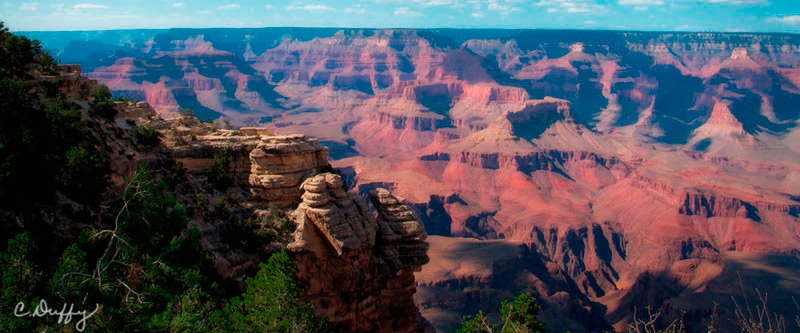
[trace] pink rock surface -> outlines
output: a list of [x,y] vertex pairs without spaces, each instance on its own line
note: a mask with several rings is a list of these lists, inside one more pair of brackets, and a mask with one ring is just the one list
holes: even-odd
[[[490,290],[473,294],[484,309],[515,286],[528,288],[547,301],[546,312],[566,314],[570,319],[558,325],[602,330],[631,319],[619,313],[650,304],[661,305],[668,297],[649,293],[641,284],[652,280],[678,290],[700,290],[729,267],[721,254],[726,251],[796,256],[800,248],[800,115],[793,106],[800,99],[799,46],[789,38],[762,35],[666,34],[613,33],[619,44],[599,40],[559,41],[515,39],[467,39],[460,45],[408,30],[353,31],[302,40],[285,38],[262,51],[225,51],[202,35],[177,40],[171,49],[159,49],[153,58],[120,58],[112,65],[95,69],[91,75],[117,90],[139,96],[163,114],[175,113],[190,98],[202,107],[242,125],[263,122],[278,134],[303,133],[342,150],[331,149],[332,164],[350,176],[348,183],[363,194],[382,186],[407,199],[431,234],[508,241],[521,247],[520,257],[507,264],[517,272],[506,291],[486,287],[487,281],[504,273],[483,264],[453,268],[453,246],[435,247],[452,240],[433,238],[430,267],[441,267],[437,272],[421,272],[425,286],[455,285],[461,292],[470,286]],[[430,306],[433,323],[476,308],[457,307],[459,296],[439,290],[418,294],[416,303]],[[661,280],[662,274],[679,277],[676,285]],[[214,65],[206,68],[198,59]]]

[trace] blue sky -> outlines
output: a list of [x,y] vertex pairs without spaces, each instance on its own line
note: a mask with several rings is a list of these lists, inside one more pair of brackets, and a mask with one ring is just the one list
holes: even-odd
[[113,29],[189,27],[258,27],[281,26],[333,27],[490,28],[547,28],[652,30],[800,32],[800,0],[351,0],[329,1],[279,0],[225,0],[221,1],[193,0],[142,0],[110,1],[102,0],[54,1],[42,0],[34,1],[0,0],[0,19],[14,31],[45,30],[90,30]]

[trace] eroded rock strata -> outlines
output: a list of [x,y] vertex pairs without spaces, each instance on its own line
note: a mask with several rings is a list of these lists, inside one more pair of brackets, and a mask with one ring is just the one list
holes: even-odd
[[[328,149],[304,135],[276,135],[264,128],[219,129],[219,125],[200,121],[189,114],[164,119],[158,116],[148,103],[119,99],[110,106],[114,112],[104,116],[90,115],[81,119],[86,134],[96,138],[97,151],[108,157],[110,182],[99,194],[105,198],[102,204],[127,206],[131,189],[151,200],[162,200],[161,191],[169,192],[168,208],[181,213],[174,215],[185,221],[193,234],[197,227],[200,246],[211,259],[216,273],[203,272],[234,286],[231,295],[241,294],[245,277],[254,273],[259,263],[289,243],[280,233],[290,229],[279,225],[263,226],[268,223],[281,224],[281,214],[268,206],[297,207],[292,216],[298,226],[295,233],[297,241],[288,246],[294,253],[299,279],[305,288],[302,301],[314,303],[319,314],[330,317],[338,331],[384,331],[417,332],[423,329],[414,299],[416,273],[428,260],[426,234],[422,224],[403,199],[379,188],[369,195],[377,214],[356,193],[348,193],[341,176],[329,172]],[[59,72],[46,75],[36,73],[25,83],[32,97],[44,101],[52,94],[51,87],[72,102],[75,111],[92,112],[86,99],[98,82],[81,77],[79,66],[61,66]],[[82,204],[59,192],[59,202],[42,204],[41,214],[51,214],[49,224],[58,224],[53,242],[72,241],[93,225],[71,220],[77,208],[84,209],[74,216],[105,218],[102,212],[91,212]],[[108,215],[118,218],[124,214],[140,214],[145,207],[134,212],[123,208]],[[160,194],[153,194],[144,182],[157,182]],[[131,175],[138,170],[147,176],[131,182]],[[259,231],[272,232],[269,236],[247,237]],[[28,224],[17,219],[16,226],[32,229]],[[194,251],[180,260],[196,260]],[[2,210],[0,215],[7,217],[16,212]],[[175,222],[176,218],[163,220],[157,223]],[[243,224],[241,217],[255,218]],[[268,220],[258,215],[273,214]],[[249,239],[232,239],[231,235]],[[154,221],[142,218],[148,225]]]
[[414,273],[430,260],[427,255],[428,245],[425,241],[427,235],[421,223],[402,198],[395,197],[385,189],[376,189],[368,195],[378,214],[377,219],[358,195],[344,191],[341,176],[329,173],[323,173],[307,179],[302,184],[302,202],[292,214],[292,219],[297,225],[294,242],[287,248],[293,252],[297,263],[299,280],[308,286],[300,298],[315,305],[318,313],[334,318],[336,329],[344,331],[417,332],[423,329],[414,302]]
[[[425,228],[403,198],[396,197],[384,189],[376,189],[368,194],[377,214],[372,211],[361,196],[346,191],[341,175],[319,172],[330,167],[327,162],[327,149],[314,140],[301,135],[274,136],[256,129],[247,129],[234,136],[224,130],[201,136],[191,145],[171,147],[171,156],[190,172],[199,174],[210,173],[214,157],[222,150],[229,150],[231,163],[230,176],[236,180],[235,185],[251,194],[250,208],[266,214],[266,204],[278,204],[284,207],[298,207],[289,215],[296,225],[295,240],[287,246],[297,264],[299,282],[306,288],[300,299],[314,305],[318,314],[331,318],[338,331],[374,331],[417,332],[423,329],[414,300],[416,288],[414,275],[428,260]],[[213,255],[217,269],[226,277],[241,281],[257,264],[258,257],[222,245],[214,226],[206,225],[206,237],[203,244]]]
[[325,168],[329,168],[327,148],[319,144],[317,140],[301,135],[270,135],[265,129],[246,128],[237,132],[227,130],[196,136],[196,141],[189,145],[171,147],[170,155],[188,170],[197,173],[211,173],[213,158],[222,150],[227,150],[230,156],[231,166],[230,175],[238,185],[249,189],[254,196],[258,199],[285,207],[296,205],[299,201],[302,192],[298,187],[302,180],[319,172]]
[[252,193],[258,198],[284,206],[297,204],[302,193],[298,187],[303,179],[319,172],[325,168],[329,168],[328,159],[328,150],[319,144],[316,139],[311,139],[301,135],[290,135],[288,136],[266,136],[261,138],[261,142],[251,152],[249,156],[251,164],[250,174],[248,184]]
[[[236,123],[266,126],[276,134],[304,133],[329,146],[333,166],[345,172],[350,185],[363,195],[380,186],[406,198],[432,235],[469,237],[473,240],[433,238],[440,242],[491,244],[504,241],[522,249],[475,270],[458,262],[448,270],[435,270],[453,257],[467,258],[462,246],[432,247],[438,253],[420,274],[421,292],[417,298],[424,316],[436,327],[454,328],[462,315],[497,308],[497,300],[525,288],[542,300],[552,327],[574,330],[624,328],[635,307],[664,305],[666,310],[692,305],[694,314],[712,310],[713,300],[724,301],[739,291],[713,287],[739,264],[728,259],[735,255],[780,256],[797,272],[800,235],[800,115],[796,106],[800,100],[800,39],[794,35],[654,32],[304,29],[200,30],[153,31],[141,41],[106,44],[113,52],[82,63],[90,75],[109,85],[117,95],[147,100],[160,114],[169,115],[181,108],[192,108],[204,119],[226,118]],[[296,172],[276,173],[290,180],[260,182],[277,196],[300,201],[302,178]],[[790,289],[773,289],[771,296],[800,294],[795,283],[776,283]],[[761,268],[752,281],[781,281],[769,270]],[[345,237],[339,246],[344,257],[352,241]],[[487,262],[496,259],[480,251],[472,256]],[[680,299],[700,298],[687,305]]]

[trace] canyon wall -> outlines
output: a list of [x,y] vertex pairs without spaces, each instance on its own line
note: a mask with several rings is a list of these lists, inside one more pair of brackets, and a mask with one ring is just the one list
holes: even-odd
[[[362,244],[372,244],[370,226],[380,240],[380,231],[362,210],[349,208],[334,179],[331,187],[301,182],[326,169],[321,144],[351,190],[364,196],[382,187],[403,198],[432,236],[430,261],[417,275],[420,291],[414,300],[435,328],[451,331],[463,314],[496,308],[500,299],[528,289],[542,300],[552,327],[576,330],[622,329],[634,310],[650,304],[677,313],[676,307],[692,307],[695,314],[708,313],[716,300],[729,298],[721,286],[735,268],[748,267],[741,256],[776,256],[785,259],[784,269],[795,269],[800,251],[800,112],[796,106],[800,99],[800,40],[795,35],[586,31],[524,31],[307,29],[183,30],[154,31],[137,42],[106,46],[118,51],[79,60],[89,73],[120,95],[146,100],[165,116],[187,107],[204,119],[262,126],[277,134],[303,133],[309,138],[274,138],[274,143],[253,142],[258,166],[244,152],[235,176],[255,195],[291,208],[302,200],[328,207],[322,211],[309,205],[298,213],[325,245],[330,264],[364,264],[364,277],[389,267],[401,279],[410,279],[409,264],[380,263],[385,254],[367,256]],[[320,306],[361,306],[316,292],[305,296]],[[271,166],[285,152],[299,153],[296,169]],[[800,290],[789,282],[766,286],[777,295],[796,295]],[[754,281],[780,281],[774,270],[754,269]],[[369,279],[354,277],[344,289],[373,288]],[[322,268],[309,258],[302,269],[317,274]],[[322,222],[349,215],[360,216],[346,224]],[[378,300],[364,300],[366,309],[384,309]],[[357,318],[350,318],[346,327],[367,327]],[[375,325],[401,325],[373,316]],[[301,258],[323,255],[317,252],[299,251]],[[484,247],[504,249],[499,254],[483,251]],[[69,47],[58,52],[69,58]]]

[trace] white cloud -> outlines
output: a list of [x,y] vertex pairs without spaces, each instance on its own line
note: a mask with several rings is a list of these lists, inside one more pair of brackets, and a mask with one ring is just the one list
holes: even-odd
[[727,5],[768,5],[770,0],[619,0],[616,2],[620,5],[639,6],[660,6],[669,3],[676,4],[682,2],[684,3],[694,1],[702,3],[709,3]]
[[39,6],[39,3],[37,2],[34,2],[30,3],[22,3],[19,8],[19,10],[28,11],[34,11],[38,10]]
[[362,8],[351,8],[350,7],[343,9],[342,12],[347,13],[360,13],[362,14],[367,12],[366,9]]
[[484,14],[483,13],[478,11],[479,12],[474,12],[470,15],[474,18],[483,18],[484,16]]
[[212,13],[208,10],[200,10],[202,11],[197,11],[198,14],[208,14]]
[[423,15],[422,13],[415,11],[409,9],[409,7],[399,7],[394,11],[394,15],[397,16],[418,17]]
[[793,25],[800,24],[800,15],[790,15],[788,16],[778,17],[774,17],[767,19],[770,21],[777,22],[785,24],[789,24]]
[[[289,10],[317,12],[330,12],[353,13],[357,13],[362,14],[367,12],[367,10],[363,8],[360,8],[360,5],[356,5],[353,7],[348,7],[343,9],[339,9],[323,5],[305,5],[301,6],[291,5],[285,8]],[[267,9],[271,9],[273,7],[267,4]]]
[[286,8],[289,10],[295,10],[316,11],[332,11],[336,9],[323,5],[309,5],[299,6],[291,5]]
[[704,0],[711,3],[721,4],[736,5],[766,5],[770,4],[768,0]]
[[185,4],[182,2],[176,2],[178,3],[173,3],[172,6],[176,8],[182,7]]
[[518,11],[522,11],[521,6],[532,1],[530,0],[358,0],[363,2],[386,3],[395,3],[411,10],[419,8],[425,8],[437,6],[442,7],[448,7],[456,10],[467,7],[472,7],[474,12],[489,10],[498,12],[502,15],[506,15]]
[[646,11],[650,8],[647,6],[634,6],[633,9],[637,11]]
[[548,7],[547,12],[551,13],[555,12],[578,13],[604,14],[609,10],[603,5],[598,3],[593,0],[541,0],[535,4],[538,6],[544,6]]
[[[381,3],[401,3],[407,5],[411,5],[419,7],[447,6],[449,6],[452,8],[463,8],[465,5],[461,3],[465,0],[359,0],[361,1]],[[467,3],[473,3],[473,0],[466,0]],[[512,1],[518,1],[516,0],[509,0]]]
[[74,9],[100,9],[111,8],[108,6],[89,3],[81,3],[73,6]]
[[498,0],[489,0],[489,3],[487,7],[488,10],[497,11],[501,13],[502,15],[506,15],[511,13],[515,11],[520,11],[520,9],[507,4],[508,1],[505,2],[501,4]]
[[451,5],[455,3],[455,1],[451,0],[414,0],[415,3],[423,7]]
[[663,0],[619,0],[618,3],[620,5],[646,6],[651,6],[662,5],[664,4]]
[[225,10],[236,9],[240,8],[240,5],[238,4],[229,4],[227,5],[222,5],[217,7],[218,9]]
[[270,10],[274,8],[274,6],[270,4],[266,4],[268,5],[265,5],[265,9],[268,10]]

